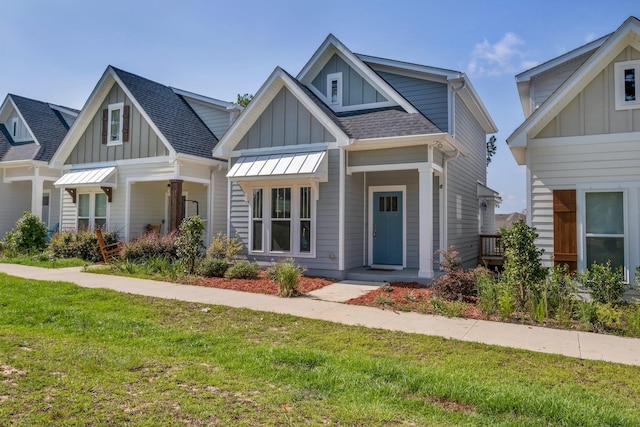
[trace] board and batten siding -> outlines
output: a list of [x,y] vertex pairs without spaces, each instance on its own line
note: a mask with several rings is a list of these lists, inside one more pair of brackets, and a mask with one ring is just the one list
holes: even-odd
[[[324,274],[328,276],[335,276],[339,273],[338,269],[339,239],[338,226],[339,210],[339,182],[338,178],[340,167],[339,149],[328,150],[328,170],[329,182],[319,183],[319,199],[316,204],[316,211],[314,219],[316,223],[316,247],[315,258],[300,257],[295,260],[312,274]],[[231,182],[229,231],[231,236],[237,233],[244,246],[244,253],[246,256],[249,246],[248,233],[250,208],[243,191],[237,183]],[[249,259],[261,262],[271,262],[277,258],[273,255],[248,255]],[[281,180],[281,186],[287,187],[287,180]],[[259,188],[259,181],[253,187]]]
[[446,83],[441,83],[392,73],[388,72],[378,71],[379,75],[441,130],[447,133],[448,129],[448,88]]
[[214,135],[219,139],[221,138],[229,127],[232,121],[232,113],[220,107],[216,107],[187,97],[182,98],[189,104],[194,111]]
[[640,132],[640,109],[622,110],[615,110],[615,82],[614,63],[619,62],[640,59],[640,52],[629,47],[622,52],[601,72],[538,134],[535,138],[547,138],[573,136],[608,134],[627,132]]
[[575,189],[579,185],[611,183],[613,189],[625,182],[637,182],[640,168],[640,136],[636,133],[629,133],[629,140],[621,140],[617,134],[616,141],[612,140],[610,135],[602,135],[597,142],[581,143],[574,138],[560,138],[531,140],[528,145],[530,172],[531,170],[531,225],[536,227],[539,237],[536,244],[545,251],[543,258],[548,263],[553,253],[553,190]]
[[448,163],[448,193],[447,197],[448,223],[448,245],[453,245],[459,253],[464,267],[472,267],[477,265],[479,225],[479,201],[477,195],[477,182],[486,183],[486,134],[480,125],[458,95],[456,95],[455,122],[455,138],[469,154],[453,160]]
[[[31,211],[31,190],[32,186],[31,181],[19,181],[8,183],[3,183],[0,179],[0,238],[5,236],[6,232],[10,231],[14,226],[16,222],[22,215],[26,211]],[[0,175],[4,172],[0,169]]]
[[[66,159],[65,164],[84,164],[169,155],[169,151],[138,110],[117,83],[115,82],[108,95],[81,136],[68,158]],[[102,110],[108,108],[109,104],[119,103],[120,102],[130,106],[130,132],[129,141],[112,147],[102,143]]]
[[[13,109],[5,123],[5,127],[15,142],[21,142],[34,140],[33,139],[27,128],[15,109]],[[14,138],[13,134],[13,127],[14,119],[16,122],[16,134]]]
[[334,54],[323,68],[313,80],[311,84],[322,94],[327,95],[327,74],[342,73],[342,106],[353,106],[365,104],[370,104],[389,101],[380,93],[366,80],[355,70],[351,67],[338,55]]
[[328,142],[336,142],[335,138],[297,99],[287,88],[282,88],[245,135],[236,146],[235,150],[273,147]]

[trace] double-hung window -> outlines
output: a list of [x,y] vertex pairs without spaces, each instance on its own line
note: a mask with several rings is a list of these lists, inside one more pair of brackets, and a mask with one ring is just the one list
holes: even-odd
[[122,144],[123,138],[123,115],[124,103],[117,103],[115,104],[110,104],[108,107],[108,119],[107,123],[108,127],[107,141],[107,145],[117,145]]
[[261,252],[275,255],[282,254],[294,256],[312,256],[314,252],[314,216],[315,202],[312,186],[298,185],[296,186],[282,186],[253,189],[251,205],[251,252],[256,253]]
[[603,264],[610,260],[613,267],[625,267],[625,232],[624,209],[624,193],[620,191],[603,191],[599,192],[585,192],[585,234],[586,268],[595,262]]
[[627,109],[640,108],[640,60],[620,62],[614,65],[615,79],[615,90],[616,110]]
[[77,228],[80,230],[92,230],[96,227],[103,228],[103,229],[107,227],[107,195],[101,192],[99,193],[82,193],[77,195]]

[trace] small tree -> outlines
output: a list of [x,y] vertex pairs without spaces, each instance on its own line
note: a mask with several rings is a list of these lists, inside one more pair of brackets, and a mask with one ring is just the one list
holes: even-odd
[[176,240],[176,255],[184,267],[186,274],[194,274],[198,260],[203,257],[203,252],[205,248],[202,238],[203,233],[205,228],[203,220],[198,216],[190,216],[182,221],[179,227],[179,234]]
[[37,252],[41,252],[47,247],[47,228],[43,221],[36,215],[30,212],[25,212],[22,216],[16,223],[13,229],[6,234],[4,239],[9,253],[17,255]]
[[488,141],[486,143],[486,157],[487,167],[491,162],[492,158],[495,154],[497,150],[496,141],[497,140],[495,136],[495,135],[490,137]]
[[524,309],[525,305],[531,294],[531,290],[537,288],[542,281],[546,279],[547,271],[541,264],[541,257],[544,251],[535,247],[535,240],[538,236],[535,227],[528,226],[524,221],[520,220],[513,225],[509,230],[503,229],[500,232],[504,248],[504,270],[502,275],[502,279],[507,286],[516,293],[516,298],[519,309]]
[[237,99],[236,103],[242,107],[246,107],[253,98],[255,96],[252,94],[246,93],[242,95],[241,94],[237,94]]

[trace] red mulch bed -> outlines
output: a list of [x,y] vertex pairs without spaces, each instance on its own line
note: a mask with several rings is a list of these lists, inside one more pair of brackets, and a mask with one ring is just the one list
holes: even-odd
[[[398,282],[383,286],[378,289],[367,293],[359,297],[347,301],[348,304],[377,307],[397,311],[410,311],[431,314],[444,314],[434,309],[434,305],[431,300],[435,297],[433,288],[415,282],[409,283],[402,283]],[[462,317],[474,319],[486,319],[473,302],[456,302],[448,304],[460,304],[461,313]],[[449,303],[440,299],[444,305]]]
[[[273,295],[278,295],[279,291],[278,285],[266,277],[263,271],[258,279],[237,279],[211,278],[199,279],[193,284],[201,286],[210,287]],[[331,284],[335,283],[335,280],[319,277],[313,277],[301,276],[297,287],[299,294],[305,294],[317,289],[319,289]]]

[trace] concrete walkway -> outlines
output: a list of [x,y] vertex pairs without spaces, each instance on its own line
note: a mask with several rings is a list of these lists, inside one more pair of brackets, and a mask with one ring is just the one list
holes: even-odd
[[40,280],[67,281],[87,288],[106,288],[121,292],[162,298],[272,312],[353,325],[422,334],[528,350],[563,355],[582,359],[599,360],[640,366],[640,339],[627,338],[584,332],[561,330],[523,325],[390,311],[376,308],[350,305],[340,303],[378,286],[363,284],[359,282],[342,282],[324,288],[304,297],[288,299],[265,295],[219,289],[81,272],[81,268],[48,269],[10,264],[0,264],[0,272],[19,277]]

